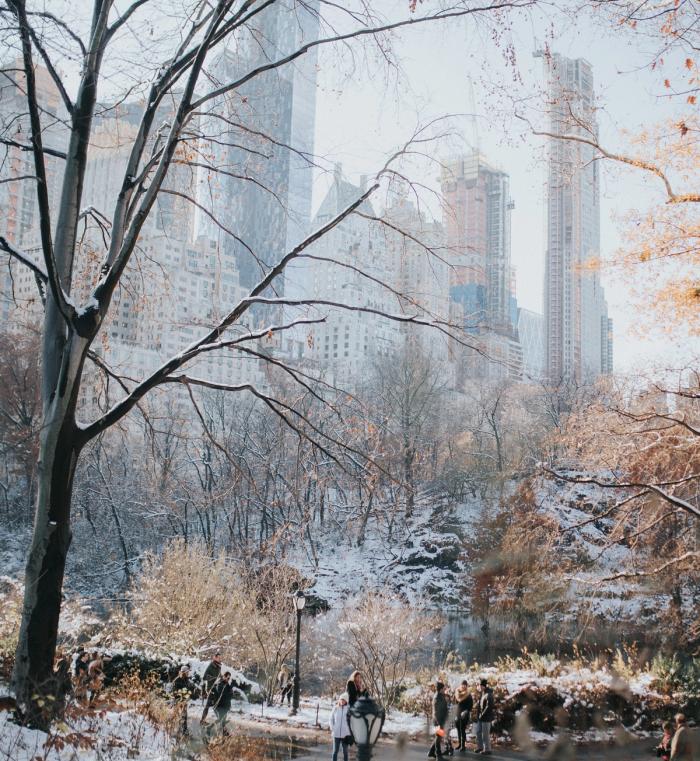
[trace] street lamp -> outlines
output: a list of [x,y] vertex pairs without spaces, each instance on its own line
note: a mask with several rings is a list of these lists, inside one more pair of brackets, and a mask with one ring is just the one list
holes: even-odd
[[349,718],[350,730],[358,749],[357,761],[370,761],[373,747],[378,740],[385,718],[385,710],[370,697],[359,697],[349,710]]
[[298,590],[293,596],[293,601],[296,612],[296,641],[295,670],[293,678],[293,701],[291,715],[296,715],[299,708],[300,676],[300,632],[302,611],[306,602],[306,598],[302,591]]

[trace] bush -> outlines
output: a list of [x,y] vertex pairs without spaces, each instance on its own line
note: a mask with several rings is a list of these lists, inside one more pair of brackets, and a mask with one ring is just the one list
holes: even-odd
[[18,582],[3,576],[0,580],[0,680],[8,681],[14,664],[14,658],[18,639],[21,617],[23,589]]
[[659,654],[652,661],[651,670],[655,677],[652,687],[660,692],[667,694],[679,693],[687,700],[700,700],[700,658],[696,657],[688,660],[683,660],[675,653],[671,656]]
[[346,605],[338,621],[339,641],[335,647],[353,667],[361,671],[371,694],[388,707],[395,706],[404,688],[411,660],[425,645],[425,639],[438,630],[442,623],[439,617],[426,614],[420,605],[412,606],[390,594],[378,592],[369,592]]
[[250,670],[260,682],[265,697],[271,698],[275,688],[275,680],[281,666],[289,657],[294,647],[294,615],[291,592],[303,586],[303,579],[295,569],[280,563],[248,568],[233,563],[223,554],[212,558],[204,544],[179,541],[166,545],[161,554],[147,556],[141,575],[136,579],[130,592],[131,604],[129,612],[121,614],[116,635],[122,643],[162,655],[173,653],[206,659],[216,651],[221,651],[224,661]]

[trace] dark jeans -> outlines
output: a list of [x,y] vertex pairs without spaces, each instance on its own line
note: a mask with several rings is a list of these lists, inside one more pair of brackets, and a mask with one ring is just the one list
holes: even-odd
[[466,737],[467,731],[470,725],[470,712],[464,710],[457,718],[456,725],[459,741],[459,747],[463,749],[466,745]]
[[333,737],[333,752],[332,761],[338,761],[338,751],[342,746],[343,756],[343,761],[348,761],[348,742],[343,738]]

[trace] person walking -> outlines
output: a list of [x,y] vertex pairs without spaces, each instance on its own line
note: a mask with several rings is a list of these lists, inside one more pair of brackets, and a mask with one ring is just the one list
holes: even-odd
[[[432,709],[432,720],[434,727],[435,737],[428,753],[428,757],[433,758],[443,758],[441,743],[444,736],[445,738],[445,726],[448,720],[449,710],[447,700],[445,696],[445,685],[438,681],[435,686],[435,694],[433,698]],[[448,737],[448,742],[451,742]]]
[[179,737],[185,737],[189,736],[188,721],[188,708],[189,702],[194,693],[195,689],[194,685],[190,677],[190,667],[186,665],[182,666],[177,676],[172,683],[172,695],[178,727],[177,733]]
[[209,707],[209,695],[220,676],[222,665],[220,652],[216,652],[204,672],[202,679],[202,695],[204,702],[204,706],[201,720],[202,722],[207,718]]
[[686,723],[686,716],[680,713],[675,716],[676,729],[671,744],[670,757],[670,761],[692,761],[697,758],[695,751],[695,744]]
[[466,751],[466,739],[467,731],[470,725],[472,712],[474,703],[467,680],[463,680],[454,693],[457,706],[455,722],[458,734],[458,751]]
[[294,679],[289,667],[285,664],[283,664],[280,669],[277,676],[277,683],[281,694],[280,705],[284,704],[285,698],[289,706],[291,704],[293,689]]
[[202,685],[203,695],[206,703],[207,698],[212,688],[220,675],[222,666],[221,656],[220,652],[216,652],[204,672],[202,679]]
[[479,684],[479,697],[476,709],[477,718],[476,727],[476,741],[477,745],[476,752],[486,755],[491,755],[491,743],[490,732],[491,724],[494,718],[494,705],[493,690],[490,688],[486,679],[482,678]]
[[348,696],[348,703],[351,708],[359,697],[369,697],[369,691],[365,688],[363,678],[361,672],[355,669],[350,676],[346,685],[346,692]]
[[343,756],[343,761],[348,761],[348,747],[351,743],[352,737],[349,726],[348,707],[348,695],[344,692],[339,698],[331,713],[330,717],[329,726],[332,734],[333,744],[333,750],[332,761],[338,761],[338,753],[342,746]]
[[[231,673],[227,671],[223,675],[216,683],[209,694],[206,709],[212,707],[217,718],[214,724],[222,735],[227,736],[229,734],[226,728],[226,718],[231,706],[233,694],[233,688],[230,682],[231,677]],[[204,715],[200,722],[204,724]]]

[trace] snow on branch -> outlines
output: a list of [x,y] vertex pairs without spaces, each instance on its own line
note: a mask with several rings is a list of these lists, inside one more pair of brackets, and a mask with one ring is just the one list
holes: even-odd
[[574,576],[569,578],[570,581],[597,586],[614,580],[642,578],[658,575],[669,568],[689,560],[700,560],[700,552],[696,551],[689,551],[671,559],[654,568],[646,570],[628,571],[622,571],[593,580]]
[[46,271],[40,262],[33,259],[30,255],[14,246],[4,237],[0,235],[0,250],[3,250],[13,258],[17,260],[33,271],[43,282],[47,282],[48,278]]
[[641,489],[652,492],[671,504],[681,509],[696,518],[700,518],[700,509],[689,502],[669,492],[665,487],[674,486],[700,479],[700,474],[692,474],[681,479],[666,482],[650,483],[631,481],[607,481],[592,477],[572,476],[544,467],[543,471],[556,478],[571,483],[596,485],[603,488],[612,488],[616,489],[633,488]]

